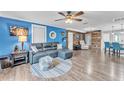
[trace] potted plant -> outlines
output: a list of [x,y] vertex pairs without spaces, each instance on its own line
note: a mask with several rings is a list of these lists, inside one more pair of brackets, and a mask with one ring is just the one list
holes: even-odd
[[14,49],[14,52],[18,52],[19,51],[19,47],[16,45]]

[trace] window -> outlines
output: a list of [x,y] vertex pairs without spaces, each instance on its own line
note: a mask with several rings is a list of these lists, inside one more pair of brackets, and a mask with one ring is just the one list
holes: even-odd
[[32,43],[42,43],[46,42],[46,27],[44,26],[36,25],[32,25]]

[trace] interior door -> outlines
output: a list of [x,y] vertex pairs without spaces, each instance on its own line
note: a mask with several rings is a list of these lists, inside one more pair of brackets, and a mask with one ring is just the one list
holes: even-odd
[[37,25],[32,25],[32,43],[42,43],[46,42],[46,27],[45,26]]

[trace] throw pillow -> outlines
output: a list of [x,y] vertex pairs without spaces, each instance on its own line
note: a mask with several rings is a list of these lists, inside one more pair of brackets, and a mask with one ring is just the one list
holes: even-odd
[[32,51],[36,53],[37,51],[38,53],[38,48],[37,50],[36,46],[31,46]]
[[62,44],[57,44],[57,49],[62,49]]

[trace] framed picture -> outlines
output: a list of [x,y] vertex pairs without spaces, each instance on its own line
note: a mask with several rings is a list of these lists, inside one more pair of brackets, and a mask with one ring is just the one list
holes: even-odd
[[65,34],[65,32],[61,32],[61,35],[64,36]]
[[18,32],[23,30],[23,33],[21,33],[27,36],[28,34],[28,28],[19,26],[9,26],[9,30],[10,36],[17,36],[17,33],[20,33]]
[[80,35],[79,34],[75,34],[75,39],[78,40],[80,39]]

